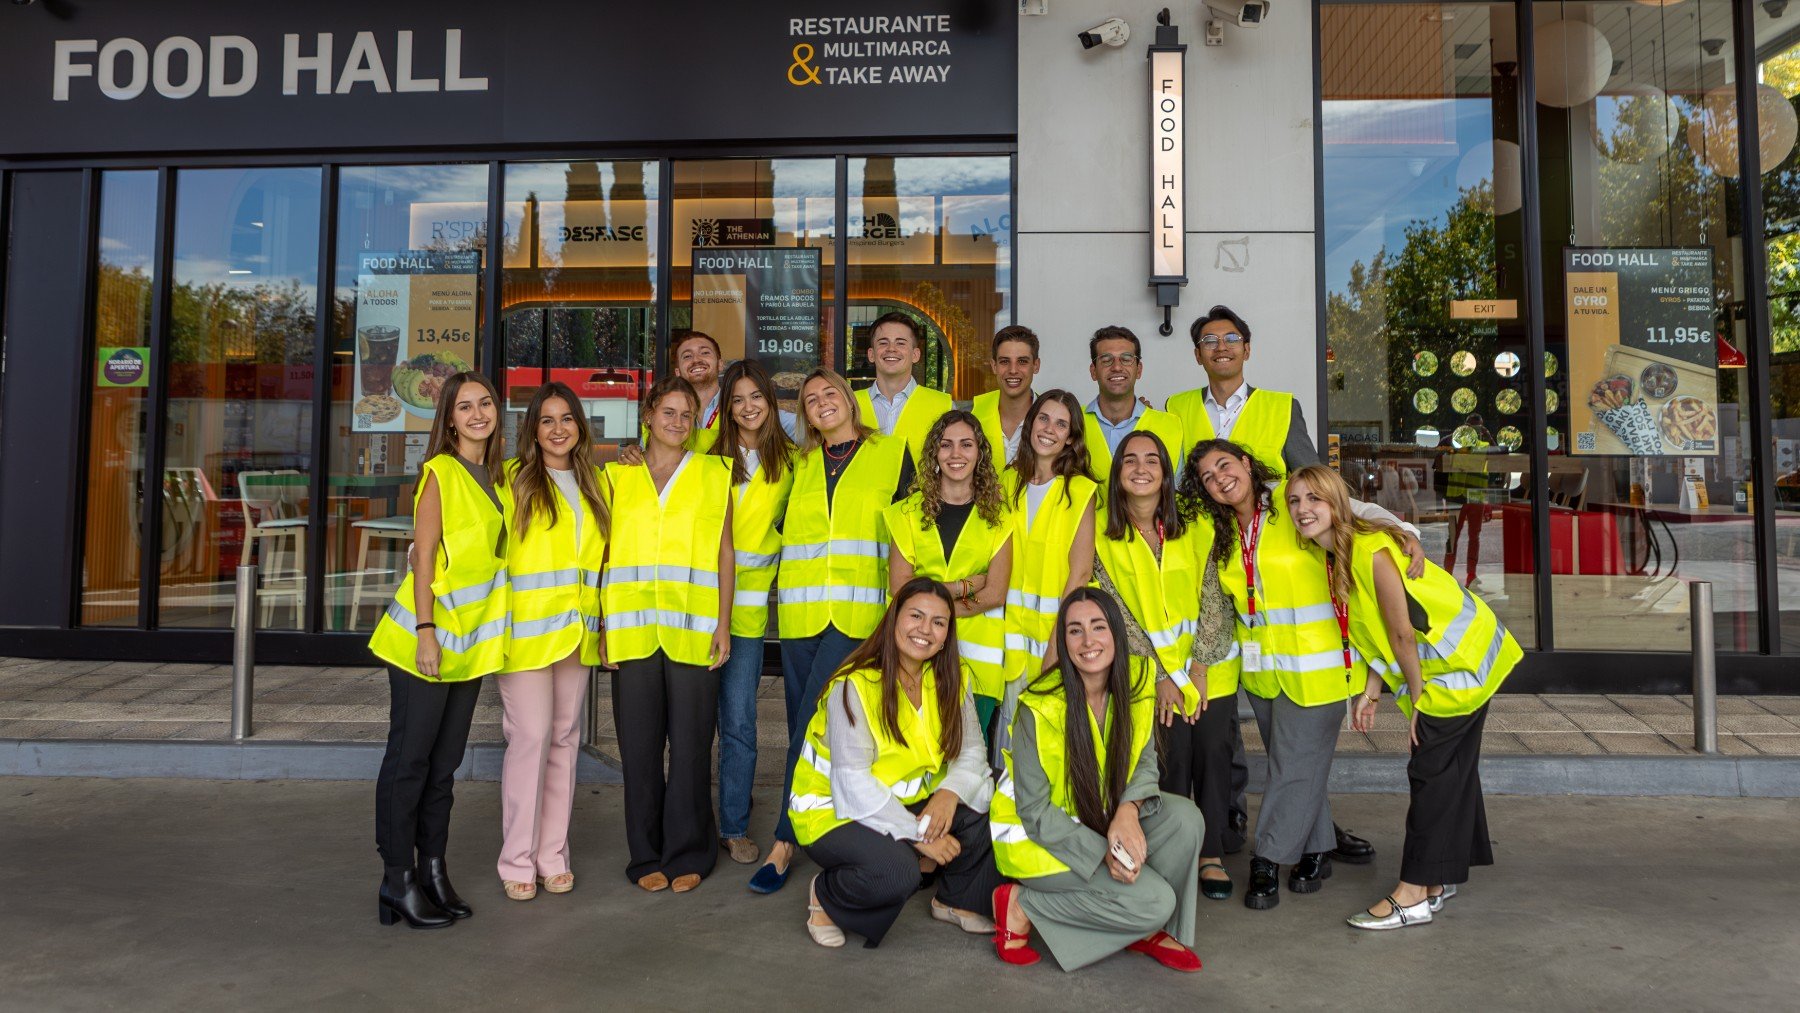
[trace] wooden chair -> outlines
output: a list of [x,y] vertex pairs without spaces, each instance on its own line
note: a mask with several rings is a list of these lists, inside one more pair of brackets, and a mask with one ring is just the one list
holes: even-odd
[[404,554],[406,546],[414,536],[414,519],[410,516],[391,516],[354,522],[352,527],[360,533],[348,627],[353,630],[359,627],[360,608],[365,596],[365,580],[372,541],[377,538],[392,540],[397,543],[390,551],[400,553],[401,559],[395,570],[394,584],[381,590],[368,592],[369,596],[383,602],[394,593],[403,578],[403,571],[406,565]]
[[[303,474],[295,469],[272,471],[244,471],[237,474],[245,530],[243,559],[259,564],[259,586],[256,593],[262,604],[261,627],[272,624],[277,597],[292,598],[295,630],[304,627],[305,541],[308,521],[299,507],[300,496],[306,487]],[[269,542],[266,553],[259,551],[264,540]]]

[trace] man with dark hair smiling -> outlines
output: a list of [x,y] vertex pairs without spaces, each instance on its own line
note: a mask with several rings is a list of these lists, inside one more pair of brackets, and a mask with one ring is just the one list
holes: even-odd
[[855,393],[861,421],[887,435],[898,435],[906,442],[914,462],[923,460],[924,440],[939,417],[954,406],[948,394],[918,385],[913,376],[913,368],[922,358],[923,336],[918,323],[905,312],[891,311],[876,319],[870,331],[870,344],[867,355],[876,373],[874,384]]
[[1000,329],[992,338],[990,368],[998,384],[997,390],[980,394],[973,399],[971,413],[978,419],[989,442],[997,468],[1004,468],[1016,454],[1026,415],[1036,396],[1031,383],[1041,366],[1039,339],[1031,329],[1017,324]]
[[1090,375],[1098,385],[1097,395],[1084,412],[1085,437],[1094,471],[1102,491],[1106,488],[1114,452],[1126,436],[1135,431],[1146,430],[1160,437],[1170,458],[1169,465],[1179,474],[1186,447],[1181,420],[1170,413],[1151,408],[1136,395],[1136,384],[1142,375],[1141,343],[1135,334],[1123,326],[1111,325],[1097,329],[1090,341]]

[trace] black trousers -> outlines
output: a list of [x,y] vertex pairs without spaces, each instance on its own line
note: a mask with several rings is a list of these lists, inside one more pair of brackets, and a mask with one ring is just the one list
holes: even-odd
[[1219,858],[1225,854],[1225,837],[1230,833],[1227,816],[1232,792],[1232,746],[1236,725],[1236,695],[1211,701],[1192,726],[1178,718],[1171,727],[1156,729],[1159,747],[1161,791],[1194,800],[1204,819],[1205,827],[1199,855]]
[[[865,937],[868,949],[877,946],[900,914],[908,899],[924,885],[917,852],[910,842],[900,841],[853,821],[826,834],[803,850],[822,870],[816,881],[817,900],[838,927]],[[994,861],[987,815],[958,804],[949,832],[961,845],[959,856],[937,870],[937,899],[948,906],[991,916],[993,890],[1005,882]],[[914,813],[924,810],[924,801],[909,807]]]
[[390,665],[390,728],[376,784],[376,843],[385,867],[396,870],[413,868],[417,859],[445,857],[453,798],[454,773],[463,759],[473,714],[480,694],[482,679],[447,683],[423,679]]
[[[1237,696],[1231,698],[1231,709],[1233,716],[1230,729],[1231,751],[1231,787],[1230,808],[1247,813],[1246,794],[1249,781],[1249,774],[1240,723],[1236,718]],[[1232,849],[1242,845],[1242,836],[1232,831],[1228,831],[1237,843]]]
[[712,747],[717,720],[718,674],[702,666],[675,663],[660,651],[647,658],[622,662],[611,680],[615,723],[622,770],[626,832],[629,855],[626,877],[632,882],[659,871],[672,880],[687,874],[709,875],[717,862],[718,840],[711,791]]
[[1479,752],[1487,710],[1485,705],[1471,714],[1450,719],[1421,714],[1417,723],[1419,745],[1413,749],[1408,767],[1411,792],[1400,878],[1407,883],[1430,886],[1467,883],[1470,867],[1494,864],[1479,776]]

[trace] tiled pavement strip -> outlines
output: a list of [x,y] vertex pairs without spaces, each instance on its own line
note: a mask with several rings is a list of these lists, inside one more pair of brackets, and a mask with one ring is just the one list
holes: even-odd
[[[229,666],[0,658],[0,739],[224,740],[228,734],[231,692]],[[1487,755],[1693,755],[1691,703],[1688,697],[1667,695],[1535,695],[1501,693],[1492,703],[1483,746]],[[386,732],[388,690],[383,669],[262,666],[255,671],[254,737],[262,741],[379,742]],[[1718,702],[1720,752],[1729,756],[1800,756],[1800,696],[1721,697]],[[1385,700],[1374,730],[1366,734],[1343,730],[1338,748],[1341,754],[1402,754],[1406,748],[1405,724],[1397,710]],[[759,693],[759,738],[763,753],[780,752],[786,734],[779,677],[766,677]],[[499,693],[483,690],[470,739],[472,743],[501,741]],[[614,755],[605,675],[599,681],[601,725],[594,740],[604,755]],[[1250,751],[1262,748],[1253,721],[1241,725]]]

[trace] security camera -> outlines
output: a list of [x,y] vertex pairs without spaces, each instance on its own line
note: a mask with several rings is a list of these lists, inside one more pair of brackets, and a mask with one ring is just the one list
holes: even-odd
[[1259,27],[1267,18],[1270,6],[1269,0],[1205,0],[1205,5],[1212,19],[1221,20],[1235,24],[1240,27],[1251,28]]
[[1107,20],[1085,31],[1078,33],[1078,38],[1084,50],[1095,48],[1103,44],[1115,47],[1123,46],[1129,38],[1130,32],[1129,26],[1124,20],[1115,17]]

